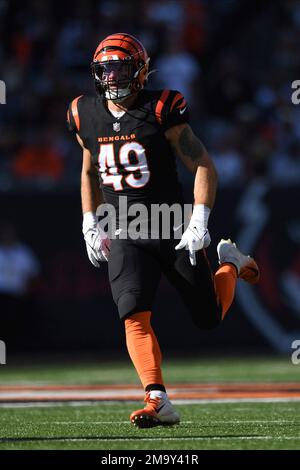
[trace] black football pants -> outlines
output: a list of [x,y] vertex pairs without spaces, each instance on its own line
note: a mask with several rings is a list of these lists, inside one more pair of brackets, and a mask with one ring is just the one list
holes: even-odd
[[116,239],[111,241],[111,249],[108,263],[109,277],[113,298],[118,308],[119,314],[122,319],[135,313],[152,309],[153,300],[162,272],[180,294],[195,324],[201,329],[211,329],[217,326],[221,320],[221,306],[217,303],[211,270],[204,251],[198,251],[196,256],[197,262],[196,266],[191,266],[187,249],[175,250],[175,246],[180,242],[175,239],[146,240]]

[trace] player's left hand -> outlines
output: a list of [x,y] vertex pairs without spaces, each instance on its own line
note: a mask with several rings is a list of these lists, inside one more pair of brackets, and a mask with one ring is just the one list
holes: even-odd
[[189,258],[192,265],[195,266],[196,264],[196,253],[197,251],[208,247],[211,241],[210,235],[208,229],[200,229],[200,230],[196,227],[192,227],[188,226],[187,230],[183,233],[180,243],[174,248],[177,250],[184,248],[189,249]]
[[196,264],[196,252],[204,248],[206,248],[210,245],[211,241],[210,235],[207,226],[210,210],[210,209],[202,204],[198,204],[200,205],[195,205],[191,219],[187,228],[183,234],[179,243],[175,248],[177,250],[185,248],[189,250],[189,258],[192,265],[195,266]]

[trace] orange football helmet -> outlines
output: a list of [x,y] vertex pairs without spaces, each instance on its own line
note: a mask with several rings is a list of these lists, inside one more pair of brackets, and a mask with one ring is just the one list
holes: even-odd
[[137,92],[143,88],[147,80],[150,60],[146,50],[140,41],[130,34],[122,33],[117,33],[108,36],[100,42],[95,52],[91,66],[94,80],[97,91],[107,99],[116,102],[120,102],[129,96]]

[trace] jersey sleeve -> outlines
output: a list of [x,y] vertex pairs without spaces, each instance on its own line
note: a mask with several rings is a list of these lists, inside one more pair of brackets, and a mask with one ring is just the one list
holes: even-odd
[[183,95],[179,91],[171,90],[164,90],[161,95],[157,103],[156,110],[156,115],[157,119],[162,126],[164,131],[170,128],[180,124],[189,123],[189,114],[188,105]]
[[77,133],[79,133],[80,129],[80,122],[79,105],[79,101],[82,96],[82,95],[73,100],[69,105],[67,112],[67,126],[69,131],[73,131]]

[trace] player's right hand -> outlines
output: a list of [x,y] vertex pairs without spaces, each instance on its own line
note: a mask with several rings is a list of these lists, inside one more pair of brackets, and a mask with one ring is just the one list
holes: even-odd
[[189,251],[189,258],[192,266],[196,266],[196,252],[203,249],[208,247],[211,241],[210,235],[207,226],[210,213],[210,208],[202,204],[195,204],[193,209],[193,213],[188,226],[183,234],[180,243],[174,248],[177,250],[185,248]]
[[86,244],[87,253],[90,261],[96,267],[100,267],[99,262],[107,262],[110,251],[110,240],[106,233],[102,230],[98,223],[96,215],[92,213],[85,213],[83,223],[83,231],[84,237]]
[[174,249],[177,250],[184,248],[189,251],[189,258],[192,266],[196,266],[196,252],[204,248],[208,247],[211,241],[210,235],[208,229],[202,228],[199,229],[197,226],[190,225],[187,229],[183,234],[180,242]]

